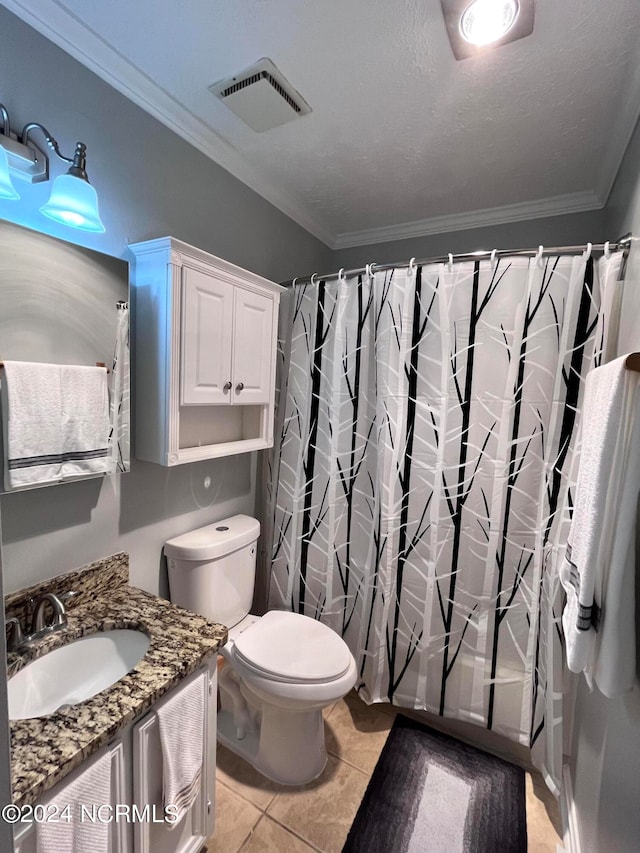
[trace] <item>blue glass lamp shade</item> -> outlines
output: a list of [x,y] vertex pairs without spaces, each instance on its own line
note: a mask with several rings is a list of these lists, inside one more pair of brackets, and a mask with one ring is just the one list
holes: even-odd
[[20,197],[13,186],[10,175],[9,170],[7,154],[0,143],[0,199],[11,200],[18,200]]
[[55,221],[81,230],[100,233],[105,231],[105,227],[101,221],[98,210],[98,201],[96,191],[87,181],[69,174],[64,174],[56,177],[48,202],[40,208],[40,212]]

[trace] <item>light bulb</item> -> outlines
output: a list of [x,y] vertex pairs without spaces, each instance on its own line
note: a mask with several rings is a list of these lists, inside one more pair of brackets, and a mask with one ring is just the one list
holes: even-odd
[[460,32],[464,39],[471,44],[478,46],[488,45],[504,37],[514,24],[518,16],[519,6],[517,0],[474,0],[463,12],[460,23]]

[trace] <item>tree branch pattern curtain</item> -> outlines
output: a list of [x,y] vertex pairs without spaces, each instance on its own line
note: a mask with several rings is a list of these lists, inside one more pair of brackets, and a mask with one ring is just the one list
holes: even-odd
[[275,448],[270,463],[268,538],[272,555],[270,606],[303,613],[325,622],[345,638],[358,663],[361,696],[368,702],[385,701],[471,722],[535,748],[551,783],[559,778],[562,666],[560,654],[560,601],[556,567],[570,517],[580,409],[585,374],[605,357],[621,255],[595,261],[586,255],[574,257],[523,258],[427,265],[293,286],[283,306]]

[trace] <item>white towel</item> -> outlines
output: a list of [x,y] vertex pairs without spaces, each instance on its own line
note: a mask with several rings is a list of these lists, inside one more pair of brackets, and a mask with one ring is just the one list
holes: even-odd
[[595,682],[604,695],[613,696],[632,689],[635,678],[636,644],[635,619],[635,542],[638,493],[640,486],[640,374],[625,368],[625,356],[587,374],[579,470],[574,503],[574,512],[565,558],[560,570],[560,579],[568,597],[562,618],[568,667],[574,672],[584,672],[589,682]]
[[[36,823],[37,853],[110,853],[110,842],[111,824],[105,821],[91,821],[88,816],[93,812],[93,807],[108,805],[116,805],[112,802],[111,781],[112,755],[107,752],[70,782],[62,782],[56,789],[56,795],[43,799],[43,805],[56,807],[47,809],[47,814],[56,814],[61,818],[55,822]],[[85,820],[82,819],[81,809],[84,805],[86,809]],[[68,813],[70,820],[64,819]]]
[[67,481],[88,475],[110,473],[112,466],[108,450],[109,428],[109,408],[106,370],[102,368],[6,361],[2,377],[2,411],[5,489],[12,490]]
[[207,675],[202,673],[176,693],[157,705],[156,711],[158,718],[163,760],[163,807],[172,806],[177,807],[177,819],[168,826],[175,829],[197,798],[204,762],[204,736],[205,710],[207,699]]

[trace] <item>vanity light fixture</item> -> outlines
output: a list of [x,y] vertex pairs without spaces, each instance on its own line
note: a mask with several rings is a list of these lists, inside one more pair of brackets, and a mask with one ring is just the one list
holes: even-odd
[[11,132],[9,116],[5,107],[0,103],[0,116],[2,123],[0,134],[0,199],[20,199],[12,181],[12,177],[32,183],[49,181],[49,159],[42,149],[37,146],[31,136],[36,130],[41,132],[48,147],[63,162],[70,164],[68,172],[55,178],[49,200],[39,209],[44,215],[65,225],[85,231],[100,233],[106,230],[100,218],[96,191],[89,183],[86,168],[86,146],[82,142],[77,143],[73,158],[66,158],[60,151],[57,141],[42,124],[33,122],[26,124],[20,135]]
[[533,33],[534,17],[534,0],[441,0],[444,15],[450,41],[456,58],[462,59],[478,55],[488,48],[496,47],[522,38]]

